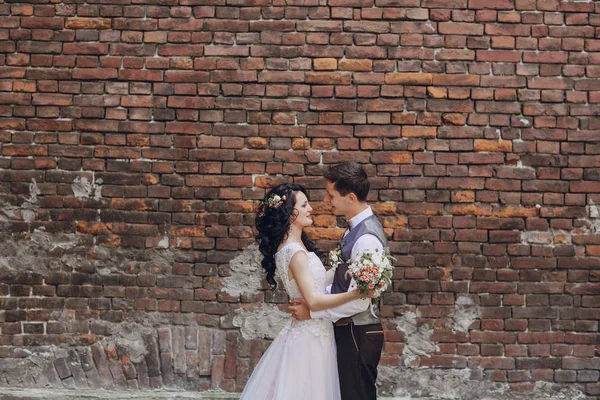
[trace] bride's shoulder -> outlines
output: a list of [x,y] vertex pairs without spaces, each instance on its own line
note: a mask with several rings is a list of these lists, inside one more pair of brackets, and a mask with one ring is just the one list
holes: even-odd
[[300,243],[295,242],[291,242],[281,246],[275,255],[275,260],[278,265],[286,265],[290,263],[295,256],[299,253],[302,254],[298,257],[301,257],[305,255],[308,257],[309,253]]
[[290,242],[280,245],[280,246],[276,254],[293,252],[294,253],[300,250],[301,250],[308,253],[308,252],[304,247],[303,245],[297,242]]

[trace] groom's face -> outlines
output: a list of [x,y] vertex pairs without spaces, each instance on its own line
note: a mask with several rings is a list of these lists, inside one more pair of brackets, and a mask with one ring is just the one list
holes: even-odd
[[326,203],[330,204],[332,211],[333,215],[345,215],[348,209],[348,200],[347,196],[342,196],[335,188],[335,184],[332,182],[326,180],[326,194],[324,200]]

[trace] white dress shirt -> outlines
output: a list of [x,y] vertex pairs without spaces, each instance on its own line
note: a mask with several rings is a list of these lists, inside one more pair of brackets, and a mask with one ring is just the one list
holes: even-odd
[[[348,302],[336,307],[327,309],[320,311],[311,311],[310,314],[312,319],[327,319],[334,322],[342,318],[352,316],[362,312],[368,309],[371,300],[368,298],[363,299],[359,299]],[[365,250],[373,251],[378,250],[383,252],[383,245],[376,236],[369,234],[364,234],[353,245],[350,258],[355,259],[361,255]],[[367,208],[349,220],[348,223],[351,230],[365,219],[373,215],[372,209],[369,205]],[[352,278],[348,290],[356,289],[356,282]],[[327,285],[327,293],[330,294],[332,285]],[[348,233],[350,231],[345,231],[344,238]]]

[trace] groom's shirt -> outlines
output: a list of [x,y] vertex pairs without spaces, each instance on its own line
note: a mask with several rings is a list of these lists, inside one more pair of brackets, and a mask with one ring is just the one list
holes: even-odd
[[[310,314],[312,319],[327,319],[334,322],[342,318],[353,316],[366,310],[369,306],[370,302],[370,298],[365,298],[351,301],[336,307],[320,311],[311,311]],[[378,250],[383,252],[384,248],[382,244],[377,237],[371,234],[364,234],[354,243],[351,253],[354,260],[367,250],[372,251]],[[361,222],[367,218],[373,215],[373,211],[369,205],[365,210],[355,216],[348,221],[349,230],[345,232],[344,237],[355,227]],[[352,278],[348,291],[352,290],[356,288],[356,282]],[[331,294],[331,284],[327,288],[327,293]]]

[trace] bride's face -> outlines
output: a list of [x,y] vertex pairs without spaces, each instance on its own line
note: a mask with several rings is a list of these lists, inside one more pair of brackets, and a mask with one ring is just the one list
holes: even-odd
[[296,201],[294,207],[294,213],[292,217],[293,220],[292,225],[295,225],[302,229],[313,224],[313,220],[311,215],[312,209],[305,194],[299,191],[300,192],[296,192]]

